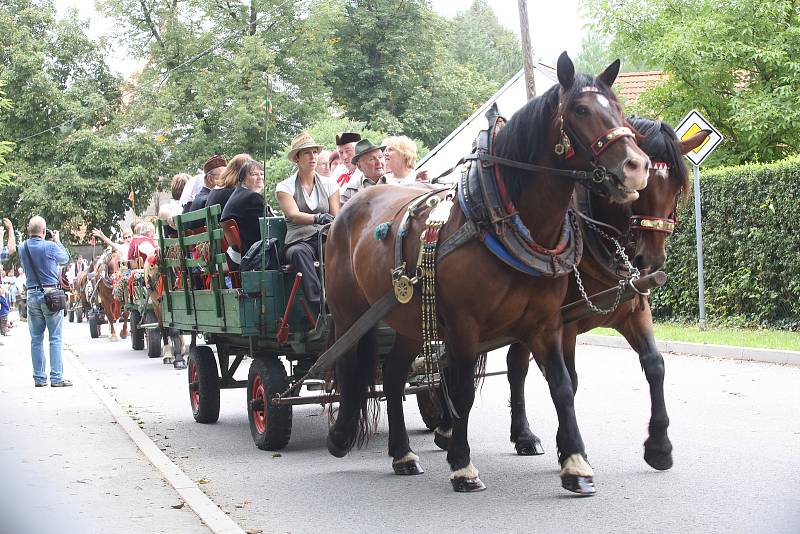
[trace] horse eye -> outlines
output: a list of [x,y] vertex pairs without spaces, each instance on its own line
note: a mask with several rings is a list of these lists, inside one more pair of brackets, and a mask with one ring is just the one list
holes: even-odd
[[588,116],[590,112],[588,107],[584,105],[578,105],[577,107],[576,105],[575,113],[580,116]]

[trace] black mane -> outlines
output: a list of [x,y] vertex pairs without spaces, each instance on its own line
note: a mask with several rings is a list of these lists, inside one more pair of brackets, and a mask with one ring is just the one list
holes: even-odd
[[[531,100],[515,113],[498,134],[496,140],[496,155],[522,162],[537,163],[536,159],[551,152],[554,147],[546,146],[550,130],[554,125],[554,120],[558,108],[561,85],[556,84],[541,95]],[[591,76],[583,74],[576,74],[572,85],[565,95],[564,103],[569,103],[579,95],[585,86],[594,86],[600,88],[609,101],[618,106],[617,100],[613,92],[601,81]],[[530,185],[530,174],[513,168],[504,167],[503,176],[512,202],[517,202],[525,187]],[[539,160],[539,164],[547,164]]]
[[670,169],[670,176],[679,183],[682,191],[687,194],[690,188],[689,174],[680,151],[678,138],[671,126],[660,121],[632,116],[627,118],[628,123],[636,130],[639,135],[638,141],[641,149],[654,161],[660,161],[666,163]]

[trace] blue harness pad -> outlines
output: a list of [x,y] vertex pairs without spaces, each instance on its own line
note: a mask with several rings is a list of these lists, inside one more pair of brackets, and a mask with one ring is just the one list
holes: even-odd
[[[526,265],[510,254],[506,248],[489,232],[484,230],[481,235],[481,239],[485,246],[500,260],[511,267],[519,271],[534,277],[542,276],[540,272]],[[459,205],[467,218],[469,219],[470,215],[466,207],[463,196],[463,187],[458,187],[458,195]]]

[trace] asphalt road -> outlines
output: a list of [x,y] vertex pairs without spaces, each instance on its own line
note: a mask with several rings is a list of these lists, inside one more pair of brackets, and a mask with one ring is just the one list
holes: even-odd
[[[541,437],[547,453],[538,457],[518,457],[509,441],[508,385],[503,377],[488,378],[478,394],[470,419],[470,440],[473,461],[488,489],[479,494],[456,494],[451,491],[445,457],[424,429],[415,402],[406,402],[406,418],[415,451],[420,455],[426,474],[414,477],[394,476],[386,453],[387,431],[384,411],[379,432],[366,447],[338,460],[324,446],[328,420],[319,405],[294,407],[292,440],[280,454],[257,450],[251,439],[245,407],[245,390],[223,390],[220,421],[210,426],[192,421],[185,374],[131,349],[129,340],[112,343],[106,337],[90,340],[86,324],[65,324],[65,339],[83,363],[128,411],[142,420],[145,432],[195,481],[203,479],[202,489],[243,528],[282,533],[397,532],[654,532],[799,533],[800,521],[800,368],[769,364],[667,355],[666,393],[676,465],[668,472],[655,472],[641,459],[650,407],[647,385],[633,351],[579,345],[578,369],[581,380],[575,407],[599,493],[592,498],[578,498],[560,488],[555,451],[556,417],[543,377],[533,370],[528,379],[528,412],[535,432]],[[489,371],[504,368],[504,354],[497,351],[489,356]],[[247,365],[237,374],[246,379]]]

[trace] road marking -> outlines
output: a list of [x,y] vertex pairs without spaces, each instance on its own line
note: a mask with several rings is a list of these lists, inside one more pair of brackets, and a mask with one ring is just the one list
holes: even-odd
[[86,381],[138,448],[177,492],[184,501],[215,534],[245,534],[245,531],[217,506],[175,463],[171,461],[131,418],[111,395],[105,390],[97,379],[89,372],[75,355],[71,346],[65,343],[63,355]]

